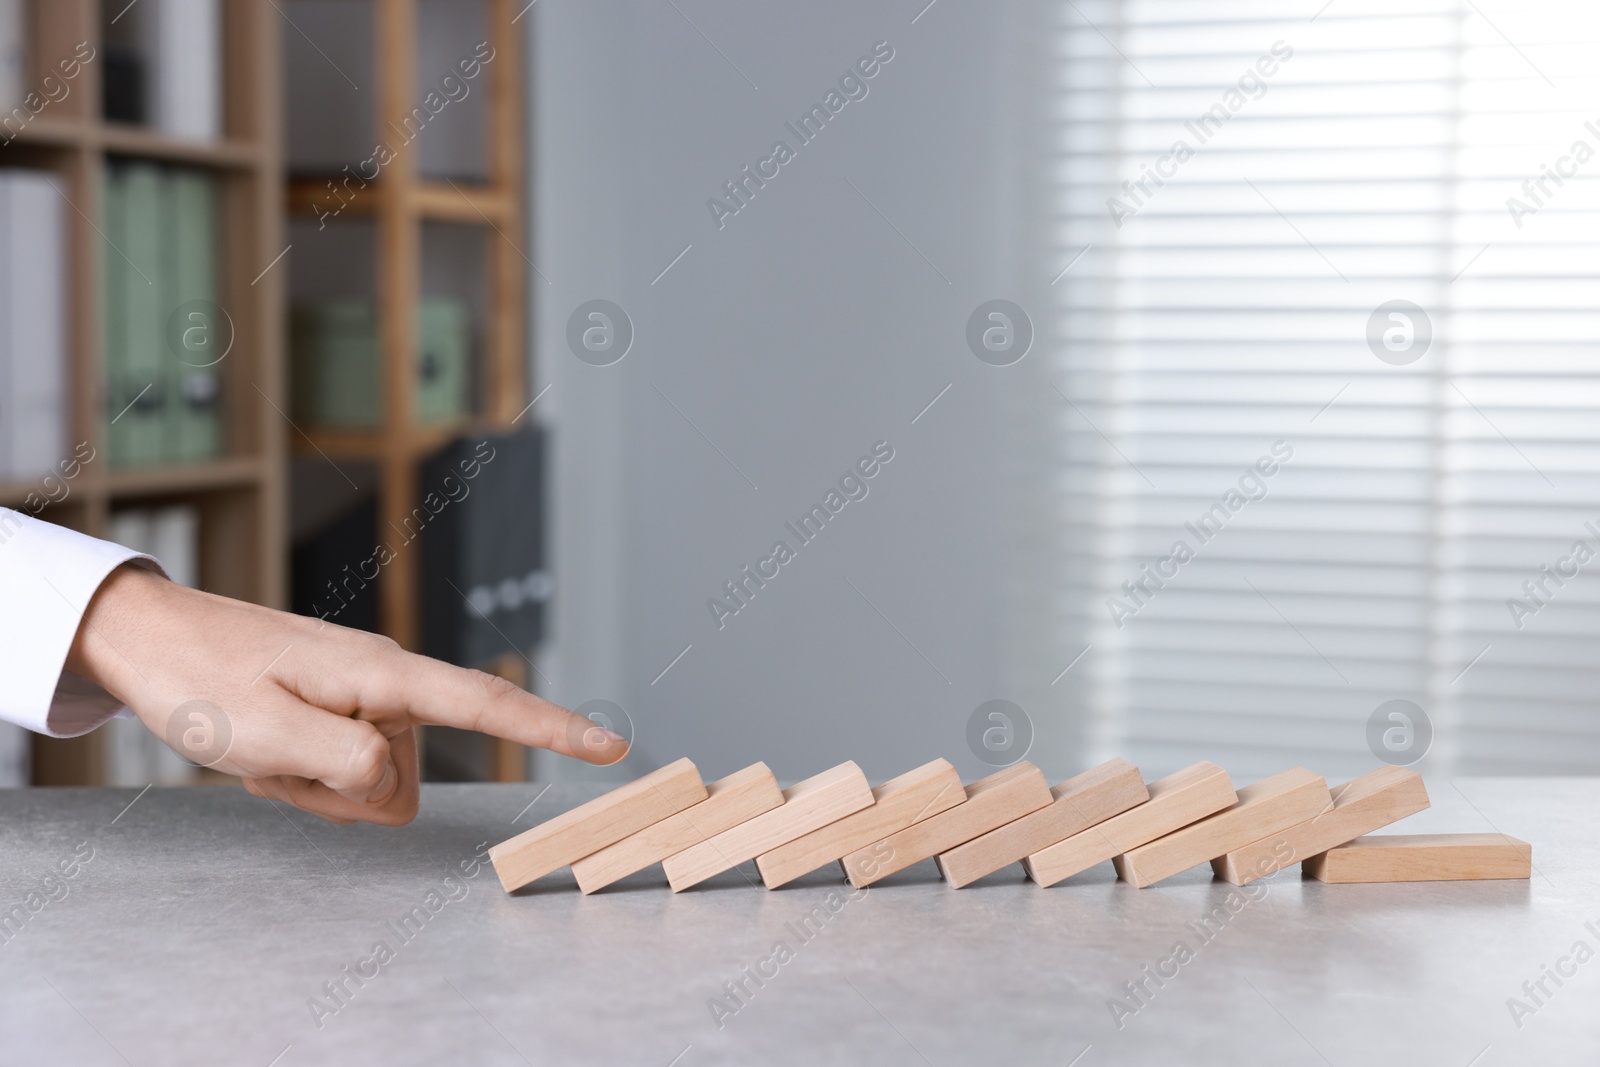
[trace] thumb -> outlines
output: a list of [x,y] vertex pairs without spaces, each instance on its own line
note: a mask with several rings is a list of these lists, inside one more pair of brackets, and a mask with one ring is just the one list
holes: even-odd
[[218,769],[256,779],[283,776],[319,781],[335,792],[358,803],[380,804],[393,796],[400,781],[389,739],[372,723],[323,710],[286,695],[267,713],[235,717],[233,744],[227,758],[218,764]]

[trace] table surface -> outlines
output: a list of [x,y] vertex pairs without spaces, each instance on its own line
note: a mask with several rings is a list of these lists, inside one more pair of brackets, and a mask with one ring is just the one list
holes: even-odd
[[[89,1064],[613,1064],[806,1063],[1069,1065],[1209,1063],[1490,1065],[1595,1062],[1600,1052],[1600,892],[1600,779],[1467,779],[1429,782],[1434,807],[1402,824],[1406,832],[1503,832],[1534,843],[1531,881],[1325,886],[1285,870],[1246,895],[1198,868],[1145,891],[1116,882],[1109,862],[1046,891],[1024,881],[1019,865],[957,892],[927,862],[856,893],[829,868],[775,892],[758,887],[752,864],[674,896],[656,867],[588,898],[565,871],[510,896],[476,855],[492,844],[601,791],[591,786],[426,786],[419,818],[406,828],[339,827],[230,789],[0,791],[0,976],[1,1062]],[[1147,995],[1134,1001],[1124,984],[1143,979]]]

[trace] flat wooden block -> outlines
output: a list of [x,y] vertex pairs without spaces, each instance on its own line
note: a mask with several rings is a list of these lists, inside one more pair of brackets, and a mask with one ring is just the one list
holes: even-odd
[[757,763],[707,786],[708,798],[573,863],[571,868],[581,889],[586,895],[684,850],[783,804],[783,794],[766,763]]
[[1531,844],[1499,833],[1387,835],[1364,836],[1303,861],[1302,874],[1324,882],[1341,883],[1503,879],[1529,879],[1531,874]]
[[873,792],[858,765],[851,760],[784,790],[782,805],[724,831],[666,859],[663,866],[673,891],[680,891],[872,805]]
[[874,788],[872,805],[758,856],[756,861],[764,883],[771,890],[966,800],[958,772],[947,760],[937,759]]
[[939,855],[936,862],[944,878],[955,888],[961,888],[985,876],[1145,802],[1149,793],[1136,767],[1125,759],[1115,758],[1057,785],[1050,791],[1054,801],[1046,807],[1026,815]]
[[1408,768],[1387,765],[1336,787],[1332,792],[1333,807],[1307,821],[1212,860],[1215,875],[1241,886],[1390,824],[1429,807],[1429,799],[1421,776]]
[[1105,861],[1153,841],[1235,804],[1238,799],[1226,771],[1212,763],[1203,761],[1148,784],[1149,799],[1142,804],[1031,855],[1024,860],[1024,868],[1031,879],[1042,886],[1050,886]]
[[939,854],[1051,804],[1053,795],[1040,769],[1023,760],[965,788],[965,799],[955,806],[847,855],[842,861],[848,879],[859,888]]
[[1238,800],[1234,805],[1144,845],[1129,850],[1113,858],[1120,878],[1142,888],[1314,817],[1332,806],[1331,795],[1323,777],[1303,768],[1293,768],[1238,790]]
[[489,854],[502,885],[509,892],[613,844],[646,827],[706,799],[708,793],[693,762],[686,757],[553,818],[491,848]]

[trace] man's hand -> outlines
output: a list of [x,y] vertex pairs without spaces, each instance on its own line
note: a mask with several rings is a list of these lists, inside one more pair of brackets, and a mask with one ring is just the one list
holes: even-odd
[[123,565],[104,582],[88,607],[68,658],[67,668],[93,681],[127,704],[148,728],[194,762],[242,777],[251,793],[294,805],[336,822],[367,821],[396,826],[410,821],[418,810],[419,774],[413,726],[435,724],[469,729],[601,764],[619,761],[628,751],[624,739],[503,680],[402,651],[387,638],[188,589],[136,565]]

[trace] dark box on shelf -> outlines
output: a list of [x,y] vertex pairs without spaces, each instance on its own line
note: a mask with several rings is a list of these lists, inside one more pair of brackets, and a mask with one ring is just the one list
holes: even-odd
[[551,579],[546,569],[545,442],[542,430],[531,428],[507,434],[462,438],[424,463],[419,476],[419,505],[408,521],[404,537],[415,537],[422,550],[421,602],[423,649],[429,655],[461,665],[479,665],[510,652],[528,655],[543,633],[545,606],[551,594]]

